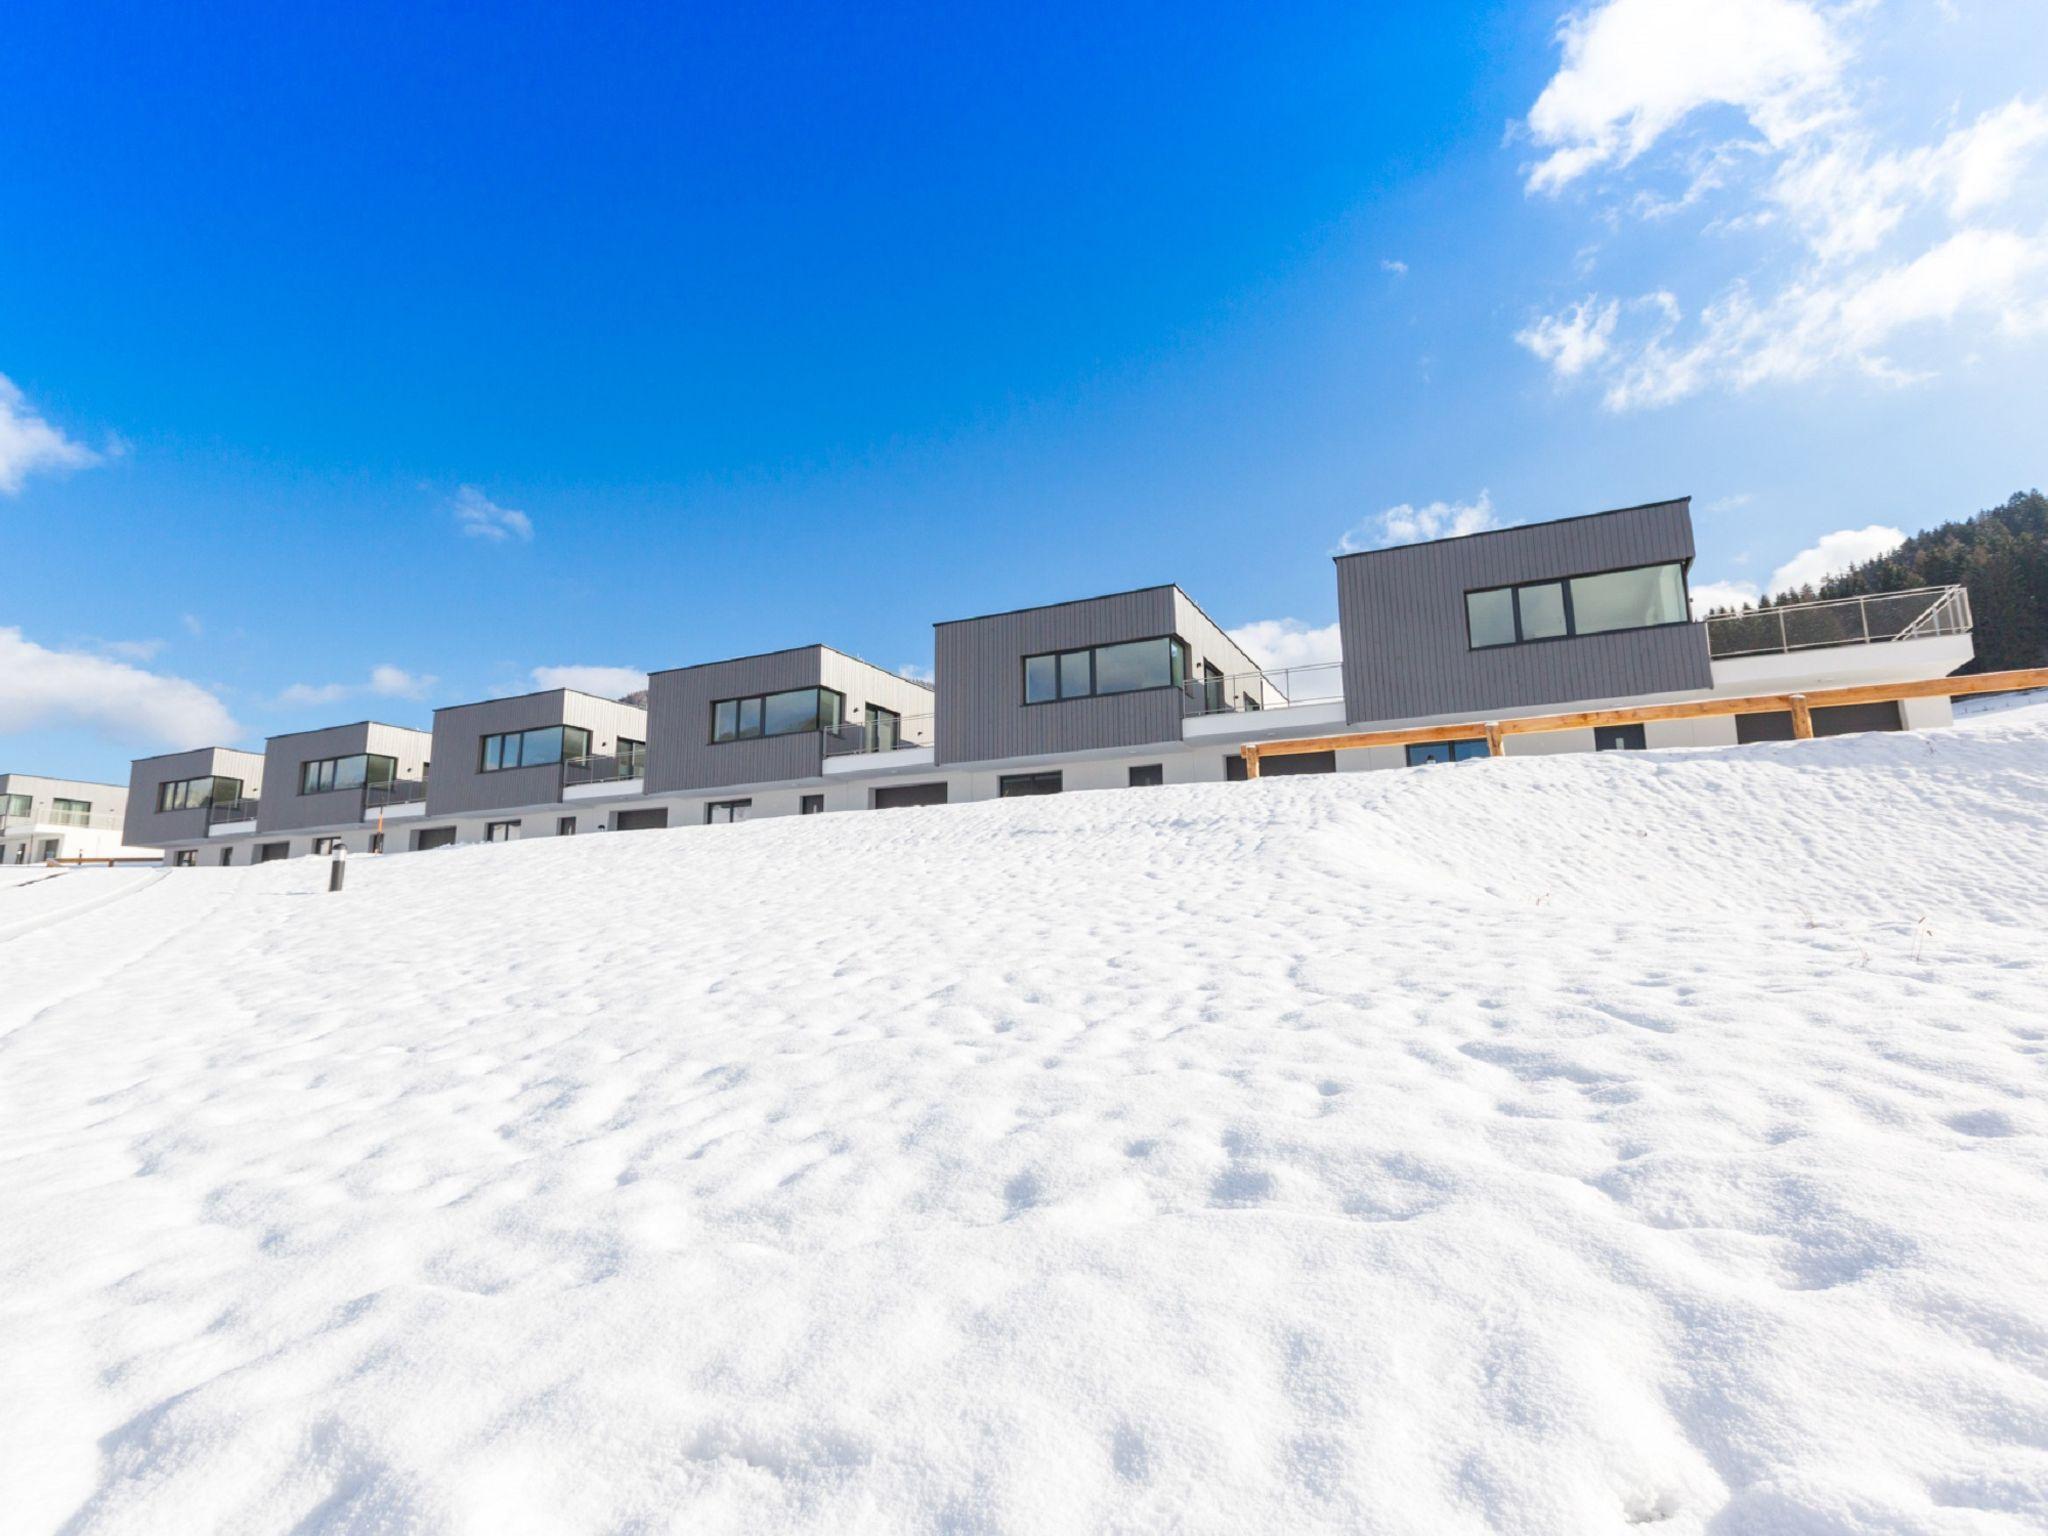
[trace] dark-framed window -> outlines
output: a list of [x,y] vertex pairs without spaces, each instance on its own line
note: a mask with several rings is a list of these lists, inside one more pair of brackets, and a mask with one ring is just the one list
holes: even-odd
[[557,818],[557,825],[556,832],[558,836],[568,836],[577,834],[577,818],[573,816],[563,816]]
[[173,867],[192,867],[196,865],[197,859],[196,849],[186,849],[173,852]]
[[485,842],[490,843],[508,842],[518,839],[521,823],[519,819],[487,822],[485,832]]
[[339,837],[333,836],[313,838],[311,851],[313,857],[329,856],[333,854],[340,842]]
[[1224,777],[1227,782],[1247,782],[1249,777],[1246,762],[1241,754],[1233,753],[1226,756],[1224,760],[1225,773]]
[[234,802],[242,797],[243,780],[224,776],[209,775],[159,784],[157,798],[157,811],[162,812],[205,808],[213,804]]
[[752,804],[750,798],[707,803],[705,818],[706,824],[727,824],[746,821]]
[[414,851],[424,851],[455,846],[457,839],[457,827],[416,828],[411,834],[411,843]]
[[1069,699],[1183,686],[1188,676],[1189,656],[1188,644],[1176,635],[1163,636],[1022,657],[1023,702],[1029,704],[1051,703]]
[[1666,562],[1466,592],[1468,647],[1477,650],[1549,640],[1690,622],[1684,563]]
[[714,701],[711,707],[711,742],[718,743],[816,731],[838,731],[844,715],[844,695],[824,687],[807,687],[759,695]]
[[888,751],[897,748],[901,739],[901,713],[869,702],[865,707],[864,745],[868,752]]
[[1406,764],[1411,767],[1435,763],[1452,763],[1485,758],[1491,756],[1488,742],[1483,737],[1434,742],[1409,744],[1406,749]]
[[1128,787],[1163,787],[1163,764],[1158,764],[1131,766],[1128,771]]
[[1596,750],[1647,750],[1645,726],[1641,723],[1596,727],[1594,731]]
[[1063,776],[1060,771],[1005,775],[999,778],[999,798],[1008,798],[1060,794],[1063,788]]
[[615,746],[620,778],[638,778],[644,775],[646,746],[645,742],[619,737]]
[[396,778],[396,758],[372,754],[356,755],[304,761],[301,765],[299,794],[304,795],[362,788],[367,784],[388,785]]
[[590,732],[584,728],[565,725],[554,725],[483,736],[480,746],[480,772],[492,772],[515,768],[558,764],[566,759],[588,757],[590,749]]
[[824,810],[824,796],[820,794],[806,794],[801,797],[800,804],[800,814],[805,815],[821,814]]
[[280,841],[257,845],[253,862],[260,863],[286,860],[289,856],[289,841]]
[[385,850],[385,834],[380,831],[371,833],[369,841],[368,852],[373,855],[382,855]]
[[221,849],[218,862],[221,867],[228,867],[232,865],[234,851],[232,847],[225,847]]

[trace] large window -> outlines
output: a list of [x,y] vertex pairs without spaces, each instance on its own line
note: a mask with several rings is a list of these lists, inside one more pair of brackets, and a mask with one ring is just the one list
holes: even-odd
[[706,807],[706,824],[730,824],[747,821],[751,806],[751,799],[743,799],[709,803]]
[[205,808],[213,804],[233,802],[242,798],[242,780],[223,776],[205,776],[186,780],[168,782],[158,785],[157,811],[164,812]]
[[565,758],[587,757],[589,753],[590,731],[579,727],[558,725],[482,737],[480,770],[489,772],[515,768],[558,764]]
[[1469,646],[1476,649],[1686,622],[1689,617],[1682,565],[1669,563],[1470,592],[1466,594]]
[[0,815],[26,817],[32,813],[32,796],[25,794],[0,795]]
[[1410,767],[1436,763],[1453,763],[1490,757],[1489,745],[1484,738],[1469,738],[1450,741],[1412,744],[1406,747],[1406,762]]
[[519,819],[488,822],[485,831],[485,841],[492,843],[508,842],[519,839],[521,823]]
[[617,741],[618,776],[623,779],[638,778],[644,776],[646,746],[644,742],[621,737]]
[[75,799],[55,798],[52,803],[52,821],[59,825],[84,826],[89,824],[91,808],[89,801]]
[[1188,646],[1175,635],[1024,657],[1024,703],[1030,704],[1183,685],[1188,674]]
[[351,756],[306,761],[301,764],[300,794],[304,795],[362,788],[365,784],[388,785],[395,779],[395,759],[388,756],[358,754]]
[[716,701],[712,706],[712,739],[714,743],[816,731],[838,731],[844,710],[844,696],[832,689],[811,687],[764,695]]

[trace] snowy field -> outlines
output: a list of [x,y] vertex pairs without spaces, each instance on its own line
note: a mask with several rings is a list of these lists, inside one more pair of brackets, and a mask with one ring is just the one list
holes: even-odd
[[338,898],[315,861],[225,871],[7,872],[0,926],[0,1531],[26,1533],[1136,1532],[1995,1533],[2048,1530],[2048,704],[1974,716],[1955,731],[1728,750],[1552,758],[480,847],[354,864]]

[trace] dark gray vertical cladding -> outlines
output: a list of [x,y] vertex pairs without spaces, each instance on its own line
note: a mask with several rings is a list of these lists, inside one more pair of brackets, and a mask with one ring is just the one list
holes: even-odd
[[591,733],[590,752],[601,755],[613,754],[620,736],[645,742],[647,712],[638,707],[564,688],[440,709],[435,712],[426,814],[430,817],[474,814],[555,803],[561,799],[563,772],[560,763],[487,771],[482,768],[482,743],[486,736],[560,725],[580,726]]
[[208,835],[209,815],[207,807],[162,813],[156,810],[160,785],[210,775],[224,776],[242,781],[244,799],[259,797],[264,781],[264,757],[237,750],[209,747],[133,761],[124,824],[123,842],[137,847],[160,847],[172,843],[202,840]]
[[369,722],[356,723],[273,737],[266,743],[264,781],[269,790],[262,797],[258,817],[258,831],[265,834],[358,823],[364,815],[363,787],[308,794],[301,793],[303,763],[362,754],[375,754],[394,758],[399,779],[419,780],[430,751],[430,733]]
[[942,765],[1179,742],[1188,702],[1178,690],[1168,688],[1026,705],[1023,701],[1023,658],[1042,653],[1176,634],[1189,643],[1191,676],[1200,678],[1204,660],[1228,675],[1251,671],[1251,662],[1173,585],[939,624],[935,628],[938,715],[937,762]]
[[1704,626],[1691,623],[1477,650],[1469,646],[1465,594],[1472,590],[1693,558],[1694,546],[1687,499],[1595,515],[1337,558],[1346,715],[1353,724],[1710,688],[1712,679]]

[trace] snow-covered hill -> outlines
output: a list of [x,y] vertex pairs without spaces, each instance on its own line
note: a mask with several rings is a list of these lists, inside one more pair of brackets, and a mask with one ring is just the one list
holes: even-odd
[[244,870],[8,875],[0,915],[0,1527],[11,1533],[794,1531],[2023,1532],[2048,1521],[2048,712],[2037,705],[1934,733],[1707,752],[1604,755],[813,818],[354,861],[340,897],[313,860]]

